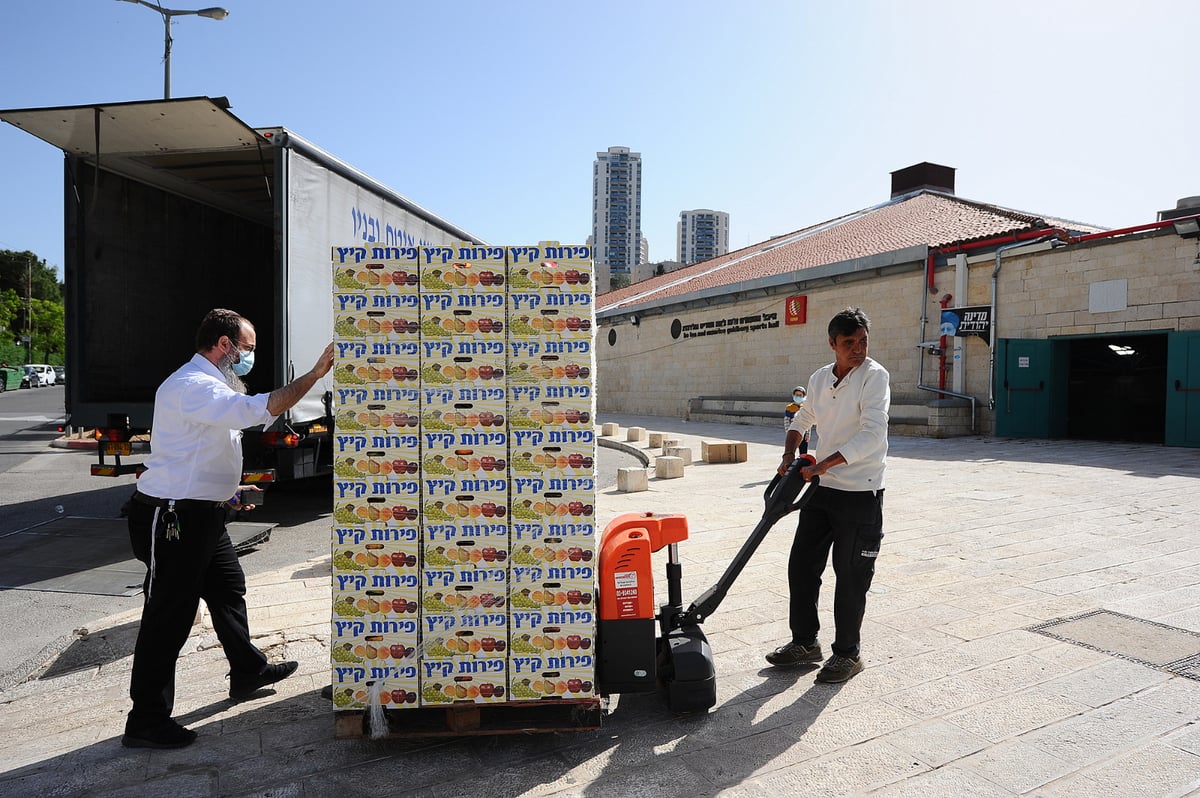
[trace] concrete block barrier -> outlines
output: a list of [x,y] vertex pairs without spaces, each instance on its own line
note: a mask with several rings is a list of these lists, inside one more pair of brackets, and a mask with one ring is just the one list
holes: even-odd
[[656,458],[655,467],[656,478],[661,479],[667,479],[680,478],[684,476],[684,464],[682,458],[673,456],[664,456]]
[[664,456],[671,457],[678,457],[683,461],[684,467],[692,464],[692,451],[690,447],[682,446],[673,446],[671,447],[664,447]]
[[617,470],[617,487],[619,492],[638,492],[648,490],[648,482],[649,468],[624,467]]

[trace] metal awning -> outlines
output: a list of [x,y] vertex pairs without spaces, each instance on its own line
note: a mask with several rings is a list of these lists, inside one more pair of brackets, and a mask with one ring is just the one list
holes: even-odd
[[225,103],[205,97],[170,100],[11,110],[0,111],[1,119],[61,149],[67,154],[85,157],[129,156],[148,155],[169,151],[201,151],[255,149],[263,140],[255,131],[227,110]]
[[195,97],[178,99],[0,111],[1,119],[96,167],[269,224],[272,213],[270,184],[273,178],[274,147],[269,140],[228,111],[228,103],[222,98]]

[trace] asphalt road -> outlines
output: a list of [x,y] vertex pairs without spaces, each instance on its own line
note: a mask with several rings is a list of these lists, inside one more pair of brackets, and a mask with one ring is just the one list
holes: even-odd
[[[0,393],[0,539],[25,540],[31,531],[54,535],[54,521],[65,516],[116,520],[133,490],[133,476],[110,478],[91,477],[89,468],[96,455],[91,451],[56,448],[49,444],[61,435],[56,428],[63,420],[64,388],[58,386]],[[0,690],[21,681],[77,638],[75,633],[110,615],[139,607],[141,595],[129,597],[41,591],[33,589],[4,589],[0,591],[0,629],[5,629],[5,644],[0,649]],[[241,563],[248,575],[285,568],[329,553],[332,482],[328,477],[272,486],[270,500],[247,520],[276,523],[269,541],[243,554]],[[632,456],[601,447],[597,460],[598,491],[606,490],[616,484],[616,468],[639,465]],[[109,554],[110,563],[130,556],[127,550]],[[20,550],[9,554],[21,558]]]

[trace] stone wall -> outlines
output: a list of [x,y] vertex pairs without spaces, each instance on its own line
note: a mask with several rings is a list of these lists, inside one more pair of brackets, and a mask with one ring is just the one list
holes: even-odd
[[[806,383],[812,371],[832,360],[826,333],[827,320],[847,305],[862,307],[871,319],[870,355],[890,370],[894,405],[928,404],[939,396],[916,386],[938,386],[938,357],[916,345],[938,339],[941,295],[954,292],[956,273],[953,261],[935,272],[935,290],[927,288],[923,264],[882,276],[853,274],[816,286],[707,307],[677,307],[661,315],[640,311],[636,326],[624,315],[602,322],[596,339],[598,410],[685,418],[689,400],[700,396],[779,397],[781,413],[793,386]],[[997,284],[997,337],[1028,338],[1151,330],[1200,330],[1200,277],[1196,239],[1181,239],[1168,227],[1163,231],[1090,242],[1026,254],[1004,254]],[[988,406],[991,370],[989,344],[975,335],[956,340],[962,349],[947,351],[946,388],[953,389],[954,368],[962,370],[964,392],[977,398],[977,428],[982,435],[992,432],[992,416]],[[954,297],[950,306],[990,305],[994,255],[968,259],[966,298]],[[931,407],[931,436],[944,437],[970,429],[970,406]],[[783,324],[785,298],[793,293],[807,296],[807,323],[791,327]],[[1089,303],[1095,289],[1110,300],[1125,282],[1127,308],[1094,312]],[[923,329],[921,321],[923,302],[927,319]],[[775,327],[765,318],[774,313]]]

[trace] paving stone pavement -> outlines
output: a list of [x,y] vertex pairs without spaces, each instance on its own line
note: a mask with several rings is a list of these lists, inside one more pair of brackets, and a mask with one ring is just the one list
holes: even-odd
[[[892,437],[885,506],[885,537],[864,625],[865,671],[840,687],[813,683],[814,666],[788,670],[767,667],[762,654],[786,640],[786,564],[794,518],[779,522],[705,627],[716,656],[719,704],[704,716],[672,716],[657,695],[613,696],[601,731],[428,739],[334,740],[331,704],[319,698],[328,663],[329,563],[326,557],[251,580],[252,627],[271,657],[299,659],[300,673],[246,704],[228,703],[225,661],[210,628],[197,627],[179,664],[177,713],[201,738],[181,751],[133,751],[120,747],[136,613],[110,618],[94,635],[109,635],[121,656],[94,667],[62,674],[50,669],[0,693],[0,796],[425,796],[798,796],[1175,796],[1200,795],[1200,674],[1184,675],[1032,631],[1038,624],[1103,610],[1195,633],[1200,652],[1200,452],[1152,445],[969,438],[944,440]],[[607,414],[600,420],[621,424],[620,443],[631,425],[671,433],[694,451],[683,479],[651,480],[645,493],[601,492],[596,509],[601,526],[622,512],[686,513],[692,535],[682,546],[685,602],[711,587],[761,516],[763,491],[778,462],[782,430]],[[701,440],[742,440],[748,442],[749,462],[717,465],[699,462]],[[828,646],[833,578],[831,571],[821,601]]]

